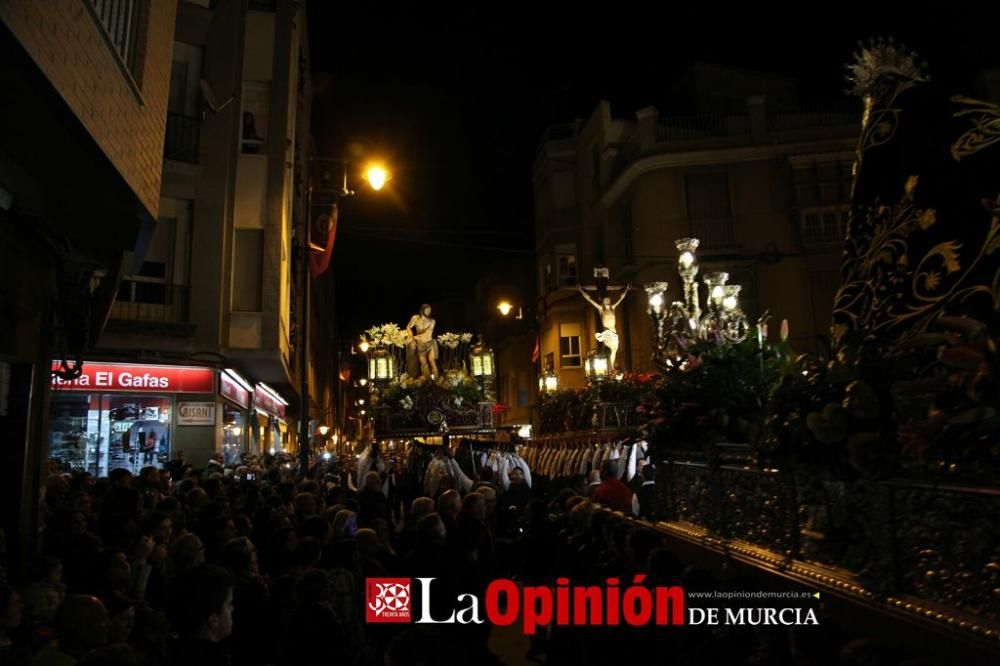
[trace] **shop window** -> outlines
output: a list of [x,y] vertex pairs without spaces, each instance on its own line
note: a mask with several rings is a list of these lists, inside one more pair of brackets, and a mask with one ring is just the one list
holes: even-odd
[[170,455],[172,402],[169,396],[135,396],[57,392],[51,397],[49,457],[57,460],[63,470],[85,470],[97,476],[106,476],[111,469],[124,468],[136,474],[145,466],[163,467]]
[[234,466],[241,463],[246,452],[245,435],[247,426],[246,417],[244,411],[225,402],[222,409],[223,419],[223,458],[225,466]]

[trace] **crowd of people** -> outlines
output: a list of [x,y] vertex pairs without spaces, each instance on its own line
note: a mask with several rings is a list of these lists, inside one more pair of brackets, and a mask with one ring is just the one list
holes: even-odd
[[[358,489],[350,460],[318,461],[302,475],[292,459],[269,456],[255,464],[226,469],[219,461],[197,470],[177,457],[162,470],[146,466],[137,476],[118,468],[102,479],[81,471],[66,473],[53,464],[45,483],[45,520],[39,553],[22,579],[0,581],[0,664],[13,666],[79,664],[170,666],[201,664],[498,664],[492,625],[367,624],[364,619],[366,578],[396,576],[435,578],[432,615],[449,616],[459,593],[482,594],[490,581],[503,575],[528,585],[549,584],[559,575],[581,584],[645,572],[647,585],[681,584],[688,590],[724,589],[746,580],[716,580],[705,568],[682,565],[657,532],[628,518],[632,491],[618,480],[613,460],[601,470],[602,481],[572,478],[564,487],[528,487],[516,473],[504,490],[485,473],[466,494],[445,483],[435,497],[400,498],[386,493],[385,472],[368,471]],[[850,644],[836,657],[843,641],[830,622],[821,627],[777,628],[549,627],[532,638],[524,658],[538,663],[583,665],[631,662],[643,654],[678,664],[896,664],[897,656],[880,644]],[[656,478],[651,466],[638,485],[639,492]]]

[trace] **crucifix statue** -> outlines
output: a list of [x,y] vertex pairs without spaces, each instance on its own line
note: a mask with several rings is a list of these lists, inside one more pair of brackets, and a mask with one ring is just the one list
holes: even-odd
[[621,296],[612,305],[611,298],[606,294],[607,286],[604,291],[605,295],[601,296],[599,303],[586,292],[591,291],[597,291],[599,287],[583,287],[577,283],[577,288],[587,302],[596,308],[600,316],[603,329],[594,336],[609,349],[609,368],[615,368],[615,361],[619,343],[619,338],[616,328],[616,319],[615,310],[622,302],[632,288],[631,283],[622,289]]

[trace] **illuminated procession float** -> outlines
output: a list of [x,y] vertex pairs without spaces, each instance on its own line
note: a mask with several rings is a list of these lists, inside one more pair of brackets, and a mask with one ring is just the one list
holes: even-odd
[[488,434],[494,431],[493,412],[496,403],[494,388],[495,371],[493,353],[470,333],[447,332],[435,335],[435,323],[430,305],[424,304],[404,327],[389,323],[371,327],[362,336],[362,347],[367,355],[371,413],[374,438],[380,440],[414,437],[446,437],[450,434]]
[[789,345],[787,322],[769,332],[766,317],[750,320],[739,304],[740,289],[721,271],[699,272],[698,239],[677,240],[677,287],[659,281],[644,285],[656,373],[638,375],[615,368],[618,340],[611,289],[582,289],[585,300],[601,314],[600,348],[586,359],[586,387],[563,389],[551,367],[540,369],[541,448],[539,476],[589,471],[601,455],[587,456],[610,440],[614,457],[624,457],[623,480],[636,468],[634,443],[656,470],[658,530],[679,548],[782,576],[812,590],[822,590],[887,630],[918,629],[921,636],[947,637],[960,653],[973,657],[1000,649],[1000,344],[1000,106],[947,94],[928,83],[913,55],[888,41],[864,48],[850,70],[854,91],[864,101],[839,289],[834,300],[830,342],[819,354],[796,354]]

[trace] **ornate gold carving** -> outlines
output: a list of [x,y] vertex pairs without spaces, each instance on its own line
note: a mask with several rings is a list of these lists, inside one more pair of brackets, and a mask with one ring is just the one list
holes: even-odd
[[954,113],[954,117],[971,117],[972,127],[960,136],[951,146],[951,153],[954,159],[958,161],[992,145],[1000,143],[1000,107],[983,101],[968,98],[961,96],[952,96],[951,101],[956,104],[969,107]]

